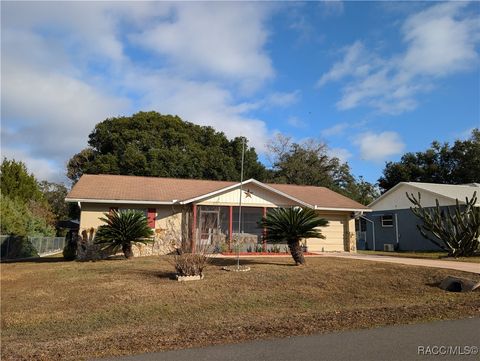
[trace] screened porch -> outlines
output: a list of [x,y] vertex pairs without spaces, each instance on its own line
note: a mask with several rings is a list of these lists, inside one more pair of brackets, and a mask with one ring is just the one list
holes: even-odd
[[265,252],[269,247],[264,240],[265,230],[257,224],[267,213],[269,208],[265,207],[242,207],[240,216],[240,207],[236,206],[219,206],[193,205],[193,223],[194,245],[192,245],[194,249],[203,249],[207,248],[213,252],[226,252],[233,251],[238,240],[239,252],[261,250]]

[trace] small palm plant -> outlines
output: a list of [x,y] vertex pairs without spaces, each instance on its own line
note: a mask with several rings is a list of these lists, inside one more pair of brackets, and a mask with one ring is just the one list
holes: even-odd
[[262,218],[260,225],[266,229],[266,240],[274,242],[287,242],[289,248],[296,265],[304,265],[305,261],[300,243],[301,239],[314,238],[325,238],[322,234],[318,227],[328,226],[328,220],[319,217],[315,211],[309,208],[304,208],[296,207],[294,208],[280,208],[274,209],[268,213],[266,217]]
[[154,234],[153,230],[149,227],[147,219],[142,211],[134,210],[128,210],[124,212],[113,211],[110,213],[104,213],[105,217],[100,219],[107,224],[99,226],[95,238],[95,243],[107,245],[103,249],[109,249],[115,252],[121,248],[126,258],[129,259],[133,257],[132,246],[133,243],[148,243],[154,241],[150,238]]

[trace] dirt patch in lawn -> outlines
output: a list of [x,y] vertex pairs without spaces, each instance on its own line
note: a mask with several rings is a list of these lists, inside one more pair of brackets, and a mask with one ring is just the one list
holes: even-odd
[[222,266],[235,264],[235,259],[215,259],[202,281],[184,283],[171,280],[172,270],[166,257],[152,257],[124,261],[32,263],[1,264],[2,360],[49,360],[56,359],[75,360],[158,351],[292,335],[298,335],[341,330],[476,316],[480,315],[480,292],[465,293],[448,293],[434,286],[448,274],[480,280],[480,276],[455,271],[324,257],[307,259],[307,267],[294,267],[291,258],[266,258],[242,259],[241,263],[252,267],[250,272],[226,272],[221,270]]

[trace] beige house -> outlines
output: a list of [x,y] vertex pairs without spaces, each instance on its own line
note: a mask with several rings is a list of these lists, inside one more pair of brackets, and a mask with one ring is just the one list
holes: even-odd
[[[306,244],[309,252],[336,251],[355,251],[355,215],[369,211],[368,208],[344,196],[323,187],[263,183],[251,178],[242,183],[236,182],[112,175],[83,175],[67,196],[66,202],[78,202],[81,209],[80,232],[93,234],[102,223],[100,217],[114,209],[140,209],[144,211],[151,227],[155,229],[156,237],[160,240],[168,234],[174,234],[184,249],[194,251],[198,246],[211,245],[223,251],[231,248],[235,240],[239,241],[244,249],[257,246],[268,247],[272,246],[263,243],[264,230],[259,227],[257,222],[273,208],[299,206],[315,209],[319,215],[329,221],[329,226],[322,229],[325,239],[307,239]],[[239,213],[241,201],[241,216]]]

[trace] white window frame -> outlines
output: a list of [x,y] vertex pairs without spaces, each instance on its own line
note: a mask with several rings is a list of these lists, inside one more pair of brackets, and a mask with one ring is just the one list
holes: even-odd
[[[394,225],[393,215],[382,215],[381,217],[381,221],[382,227],[387,228],[393,227]],[[385,224],[386,217],[390,217],[389,223],[390,222],[392,223],[390,224]]]

